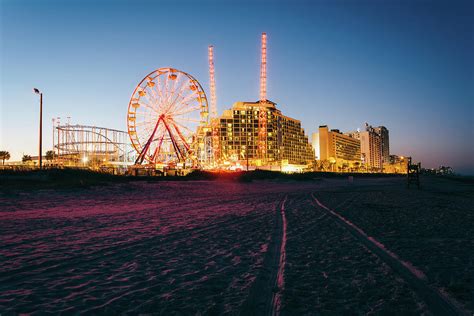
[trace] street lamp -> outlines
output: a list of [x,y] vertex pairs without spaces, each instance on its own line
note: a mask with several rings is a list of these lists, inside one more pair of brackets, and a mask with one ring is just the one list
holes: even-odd
[[88,161],[89,160],[87,156],[85,156],[82,158],[83,166],[85,167]]
[[39,128],[39,165],[40,171],[42,168],[42,92],[40,92],[40,90],[36,88],[33,89],[34,93],[41,95],[40,96],[40,109]]
[[54,129],[55,127],[55,123],[56,119],[54,118],[52,118],[52,139],[53,145],[52,149],[53,153],[53,165],[55,162],[55,147],[54,149],[55,145],[55,133]]
[[56,118],[57,124],[57,163],[59,167],[60,161],[60,127],[60,117],[58,117]]

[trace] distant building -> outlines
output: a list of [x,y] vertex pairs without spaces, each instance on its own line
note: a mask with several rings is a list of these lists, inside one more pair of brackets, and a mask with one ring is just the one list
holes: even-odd
[[329,130],[327,126],[325,125],[319,127],[319,132],[313,134],[313,146],[315,146],[315,153],[317,153],[317,159],[323,161],[328,161],[335,165],[335,170],[346,169],[353,167],[355,163],[360,165],[361,155],[361,148],[359,140],[343,134],[339,130],[335,129]]
[[319,138],[319,134],[320,133],[316,132],[312,134],[312,142],[311,142],[313,150],[314,150],[315,158],[317,160],[321,159],[320,158],[320,147]]
[[374,129],[374,128],[366,123],[364,131],[357,131],[353,132],[345,133],[346,135],[356,139],[360,140],[361,156],[362,162],[371,168],[382,169],[383,164],[382,159],[382,140],[380,136]]
[[383,126],[377,126],[379,127],[374,127],[374,131],[381,137],[382,157],[383,163],[388,163],[390,160],[389,139],[389,132],[387,128]]
[[399,163],[405,159],[405,157],[396,155],[391,155],[389,156],[389,160],[388,162],[392,164]]
[[393,155],[389,155],[389,161],[383,163],[384,168],[384,172],[389,173],[406,173],[407,169],[408,159],[403,156]]
[[[245,166],[247,158],[250,166],[281,166],[282,164],[305,165],[311,165],[314,160],[314,154],[300,121],[283,115],[276,107],[276,103],[267,100],[265,103],[255,102],[236,102],[230,110],[225,110],[223,114],[219,119],[219,160],[223,163],[239,163]],[[266,118],[267,130],[265,142],[266,148],[264,157],[258,156],[258,127],[260,110],[263,106],[266,111]]]

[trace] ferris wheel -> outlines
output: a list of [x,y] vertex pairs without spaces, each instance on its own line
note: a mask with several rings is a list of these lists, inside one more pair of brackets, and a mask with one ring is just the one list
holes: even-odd
[[145,161],[151,164],[158,164],[171,165],[179,163],[194,164],[199,161],[202,142],[200,135],[204,127],[208,125],[208,105],[205,93],[198,81],[187,73],[171,68],[160,68],[147,75],[136,87],[129,102],[127,118],[128,131],[132,144],[139,155],[134,164],[141,164]]

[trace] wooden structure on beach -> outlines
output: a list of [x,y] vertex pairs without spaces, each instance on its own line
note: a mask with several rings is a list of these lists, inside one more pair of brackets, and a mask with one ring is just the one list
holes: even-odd
[[420,189],[420,183],[419,176],[421,169],[421,163],[416,164],[412,164],[412,158],[408,156],[407,163],[407,187],[409,188],[412,183],[417,185],[418,189]]

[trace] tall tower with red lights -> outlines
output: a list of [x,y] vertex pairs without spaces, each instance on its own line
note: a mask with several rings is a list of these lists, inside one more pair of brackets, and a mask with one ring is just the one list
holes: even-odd
[[261,40],[261,57],[260,80],[260,105],[258,121],[258,157],[264,165],[266,161],[267,151],[267,116],[266,105],[267,101],[266,90],[266,72],[267,60],[266,56],[267,50],[267,37],[266,33],[262,33]]
[[212,155],[213,163],[216,164],[218,163],[220,151],[219,130],[219,120],[217,112],[217,105],[216,90],[215,81],[214,58],[214,48],[211,44],[208,48],[209,77],[210,82],[209,83],[211,100],[210,105],[211,122],[212,144]]
[[214,60],[213,46],[211,44],[208,48],[208,55],[209,69],[210,87],[211,103],[210,101],[211,111],[211,118],[216,118],[217,116],[216,94],[215,81]]
[[265,102],[267,98],[266,95],[266,70],[267,60],[266,56],[267,48],[267,37],[266,33],[262,33],[261,38],[261,58],[260,79],[260,102]]

